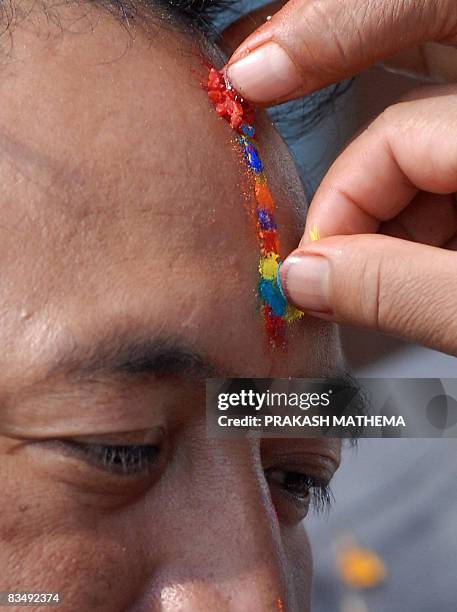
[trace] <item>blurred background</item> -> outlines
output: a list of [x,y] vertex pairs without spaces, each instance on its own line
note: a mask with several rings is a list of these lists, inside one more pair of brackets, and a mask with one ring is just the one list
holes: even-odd
[[[333,481],[334,505],[328,515],[309,515],[307,526],[314,553],[314,577],[313,612],[457,612],[457,439],[422,439],[367,439],[359,441],[357,447],[344,449],[342,464]],[[379,338],[380,355],[375,359],[365,359],[364,354],[377,345],[376,338],[368,340],[367,336],[346,332],[346,340],[352,339],[350,353],[355,359],[355,374],[364,377],[456,377],[456,360],[432,351],[411,346]]]

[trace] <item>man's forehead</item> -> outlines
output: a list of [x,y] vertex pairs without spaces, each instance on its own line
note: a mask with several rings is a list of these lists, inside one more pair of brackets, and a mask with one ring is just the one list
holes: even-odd
[[[126,34],[117,23],[97,25],[93,33],[74,36],[64,35],[54,49],[25,36],[30,58],[15,65],[12,76],[0,85],[3,103],[0,111],[2,200],[3,228],[19,227],[22,232],[37,235],[42,227],[65,238],[67,249],[78,242],[78,236],[96,234],[99,249],[109,233],[135,233],[139,242],[149,239],[151,249],[185,239],[188,251],[207,248],[217,226],[225,225],[223,234],[230,235],[230,228],[246,224],[243,208],[243,179],[238,158],[230,143],[225,126],[214,117],[199,83],[204,70],[197,57],[197,50],[182,35],[172,32],[161,33],[151,42],[143,36],[136,38],[126,47]],[[106,64],[103,59],[114,35],[123,38],[123,55]],[[57,244],[48,241],[48,249]],[[67,242],[73,232],[73,242]]]
[[[217,347],[222,329],[235,331],[263,350],[263,337],[255,289],[258,276],[258,250],[254,227],[245,208],[252,189],[232,131],[214,112],[200,84],[207,74],[199,58],[197,45],[176,31],[163,30],[150,39],[142,34],[131,37],[116,21],[103,19],[90,31],[72,36],[67,34],[44,41],[27,31],[18,30],[13,36],[23,56],[10,64],[9,77],[1,82],[0,134],[1,221],[0,257],[4,291],[0,298],[9,302],[9,317],[17,317],[9,329],[19,343],[18,320],[37,345],[63,325],[109,326],[126,317],[156,325],[162,320],[167,332],[182,332],[186,340],[200,339]],[[277,200],[284,254],[299,241],[292,210],[301,196],[294,173],[285,168],[289,162],[270,126],[264,121],[259,126],[260,143],[272,190]],[[240,340],[227,331],[227,347],[236,355]],[[278,180],[278,156],[285,176],[284,185]],[[40,321],[54,329],[43,335]]]
[[[251,187],[230,129],[213,111],[200,84],[207,74],[199,56],[198,45],[179,32],[163,28],[150,36],[129,33],[116,21],[106,15],[84,34],[52,33],[46,42],[34,29],[13,32],[19,57],[11,59],[9,76],[0,83],[2,102],[0,113],[0,158],[2,233],[1,259],[20,252],[23,266],[31,265],[26,257],[49,268],[64,263],[67,271],[91,262],[93,274],[97,263],[120,258],[140,264],[147,250],[148,256],[166,265],[177,258],[187,267],[216,265],[233,267],[241,256],[256,258],[256,238],[245,207]],[[295,231],[289,190],[282,201],[290,236]],[[267,167],[274,170],[277,164],[266,149]],[[11,257],[17,272],[18,257]],[[277,139],[273,148],[282,149]]]

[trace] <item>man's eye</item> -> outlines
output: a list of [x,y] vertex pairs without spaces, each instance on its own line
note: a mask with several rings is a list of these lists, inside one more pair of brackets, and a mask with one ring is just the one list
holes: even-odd
[[330,508],[333,500],[331,489],[329,483],[310,475],[295,471],[289,471],[282,469],[274,468],[270,468],[265,471],[265,476],[269,484],[280,488],[283,492],[294,500],[299,505],[304,506],[308,506],[312,505],[315,511],[320,512]]
[[58,442],[59,446],[63,447],[66,453],[77,455],[88,463],[110,472],[124,476],[134,476],[147,475],[155,462],[160,452],[160,446],[149,444],[133,444],[129,445],[119,444],[104,444],[84,442],[66,439]]

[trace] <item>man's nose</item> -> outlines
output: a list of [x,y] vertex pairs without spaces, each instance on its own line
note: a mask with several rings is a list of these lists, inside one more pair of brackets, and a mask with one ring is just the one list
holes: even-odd
[[163,549],[163,561],[159,563],[152,579],[149,606],[141,609],[175,612],[283,612],[285,608],[285,587],[286,563],[279,527],[261,468],[256,468],[248,450],[239,448],[228,457],[211,457],[211,465],[186,479],[180,479],[182,508],[180,524],[163,526],[162,534],[169,533],[169,542]]
[[276,612],[285,612],[284,601],[275,590],[275,577],[271,575],[270,571],[263,568],[257,568],[254,572],[241,576],[235,581],[229,581],[225,584],[217,585],[207,580],[200,580],[176,581],[172,584],[163,587],[160,592],[160,610],[164,612]]

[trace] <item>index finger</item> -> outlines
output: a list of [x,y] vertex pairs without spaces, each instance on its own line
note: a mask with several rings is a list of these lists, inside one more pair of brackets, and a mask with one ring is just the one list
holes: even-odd
[[352,142],[333,164],[318,189],[309,210],[302,245],[307,244],[319,231],[319,237],[348,234],[375,233],[381,222],[394,218],[407,206],[419,191],[441,194],[449,194],[457,191],[457,86],[432,87],[434,96],[397,104],[389,108],[370,125],[368,129]]

